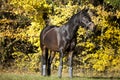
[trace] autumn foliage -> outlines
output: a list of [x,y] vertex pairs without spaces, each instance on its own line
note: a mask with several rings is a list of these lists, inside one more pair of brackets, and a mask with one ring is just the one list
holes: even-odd
[[[86,7],[89,7],[89,14],[91,15],[92,19],[96,25],[96,29],[95,33],[93,33],[82,28],[79,28],[77,38],[77,43],[75,51],[74,60],[73,58],[74,67],[74,71],[82,69],[86,71],[90,71],[102,73],[111,73],[109,72],[115,73],[119,73],[120,71],[119,66],[120,68],[120,14],[120,10],[113,7],[113,8],[107,8],[107,7],[103,5],[94,6],[91,4],[87,4],[86,6],[86,2],[80,5],[76,3],[72,4],[74,3],[70,0],[64,4],[55,2],[47,2],[44,0],[9,0],[3,1],[3,0],[1,1],[0,12],[0,69],[5,69],[8,67],[12,67],[13,69],[20,70],[30,71],[35,72],[39,72],[40,70],[40,54],[41,56],[40,43],[39,36],[42,29],[47,25],[55,25],[60,26],[67,22],[71,16],[78,12],[80,10]],[[59,57],[57,53],[52,64],[52,70],[56,70],[59,64]],[[64,63],[66,63],[67,59],[67,57],[64,58]],[[67,69],[67,65],[65,65],[63,70]],[[113,12],[112,10],[114,8]],[[110,0],[105,0],[108,1]]]

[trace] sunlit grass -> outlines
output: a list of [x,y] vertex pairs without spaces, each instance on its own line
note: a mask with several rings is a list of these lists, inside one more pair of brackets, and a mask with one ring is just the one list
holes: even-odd
[[[55,76],[45,77],[41,76],[38,74],[21,74],[7,73],[3,73],[1,74],[0,75],[0,80],[70,80],[70,78],[66,77],[62,77],[61,79],[54,75]],[[71,80],[80,80],[80,78],[74,78]],[[83,77],[82,80],[84,79]]]
[[23,73],[19,74],[21,73],[0,73],[0,80],[98,80],[98,79],[101,80],[107,80],[114,79],[112,80],[116,79],[114,80],[119,80],[120,78],[111,78],[107,77],[109,78],[105,77],[74,77],[71,79],[69,77],[63,76],[61,79],[56,76],[58,75],[53,75],[49,77],[44,77],[37,73],[31,74],[25,73],[27,74]]

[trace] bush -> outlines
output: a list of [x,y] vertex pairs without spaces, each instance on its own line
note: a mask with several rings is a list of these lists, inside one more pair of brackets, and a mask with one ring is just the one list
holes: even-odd
[[[48,15],[50,24],[60,26],[67,22],[72,15],[78,12],[77,11],[77,10],[82,9],[86,6],[90,8],[90,10],[97,14],[96,16],[92,16],[92,19],[96,25],[96,33],[88,32],[91,35],[87,36],[86,34],[86,30],[82,28],[79,28],[77,38],[76,54],[73,60],[74,64],[74,66],[78,71],[78,69],[91,70],[98,72],[119,72],[120,62],[119,63],[120,55],[120,28],[120,22],[119,24],[120,17],[120,13],[117,9],[116,12],[108,12],[103,9],[102,6],[99,6],[95,7],[89,4],[89,5],[80,6],[76,4],[77,5],[73,5],[71,1],[65,5],[58,5],[60,6],[54,5],[48,5],[45,0],[40,1],[36,0],[21,0],[19,1],[15,0],[11,0],[11,4],[13,8],[12,12],[17,15],[17,14],[27,16],[31,21],[31,25],[27,25],[27,27],[14,29],[10,30],[9,29],[1,31],[0,30],[0,34],[2,34],[6,32],[9,33],[2,37],[8,36],[8,41],[12,42],[16,42],[20,40],[21,40],[22,43],[31,44],[37,47],[35,50],[34,54],[30,54],[30,52],[25,52],[28,54],[24,54],[24,52],[20,51],[15,51],[17,50],[16,46],[14,46],[10,44],[10,48],[8,49],[7,50],[14,60],[14,66],[15,66],[19,69],[30,71],[38,71],[40,66],[39,65],[40,61],[41,49],[38,47],[40,46],[39,35],[41,31],[45,25],[45,21],[43,17],[45,13],[46,14]],[[53,62],[53,68],[57,69],[57,68],[59,64],[59,58],[58,54],[57,54]],[[32,46],[30,45],[25,46],[27,45],[24,44],[26,50],[30,50],[31,48],[27,46]],[[1,58],[3,61],[7,54],[2,54]],[[5,22],[2,20],[4,20],[9,23],[9,19],[2,19],[0,22]],[[5,39],[1,39],[1,44],[3,44]],[[64,58],[64,63],[66,63],[67,59],[68,58]],[[65,64],[64,69],[65,71],[67,64],[66,66]],[[51,7],[53,7],[53,11]]]

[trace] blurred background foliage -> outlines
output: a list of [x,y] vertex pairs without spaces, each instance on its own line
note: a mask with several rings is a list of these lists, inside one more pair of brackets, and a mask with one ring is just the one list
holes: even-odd
[[[112,76],[118,76],[115,74],[120,73],[120,68],[119,70],[120,64],[120,12],[120,1],[118,0],[66,0],[0,0],[0,69],[3,70],[27,71],[34,72],[40,72],[40,58],[41,54],[39,37],[40,33],[43,28],[44,27],[48,25],[55,25],[60,26],[67,22],[72,15],[73,15],[82,9],[86,7],[89,7],[89,13],[92,18],[92,19],[96,25],[96,29],[95,33],[93,33],[82,28],[79,28],[77,38],[77,44],[73,61],[74,67],[74,71],[79,73],[80,71],[85,72],[91,71],[96,73],[99,73],[97,72],[106,74],[107,73],[112,73]],[[57,53],[56,55],[53,62],[52,67],[53,70],[57,70],[57,68],[59,64],[59,57]],[[64,60],[64,71],[66,71],[67,67],[67,57],[65,57]]]

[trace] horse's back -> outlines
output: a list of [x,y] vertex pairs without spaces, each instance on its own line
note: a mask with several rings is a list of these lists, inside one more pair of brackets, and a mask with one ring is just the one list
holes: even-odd
[[44,33],[45,35],[47,31],[57,26],[47,26],[41,31],[40,35],[40,39],[41,43],[44,36]]

